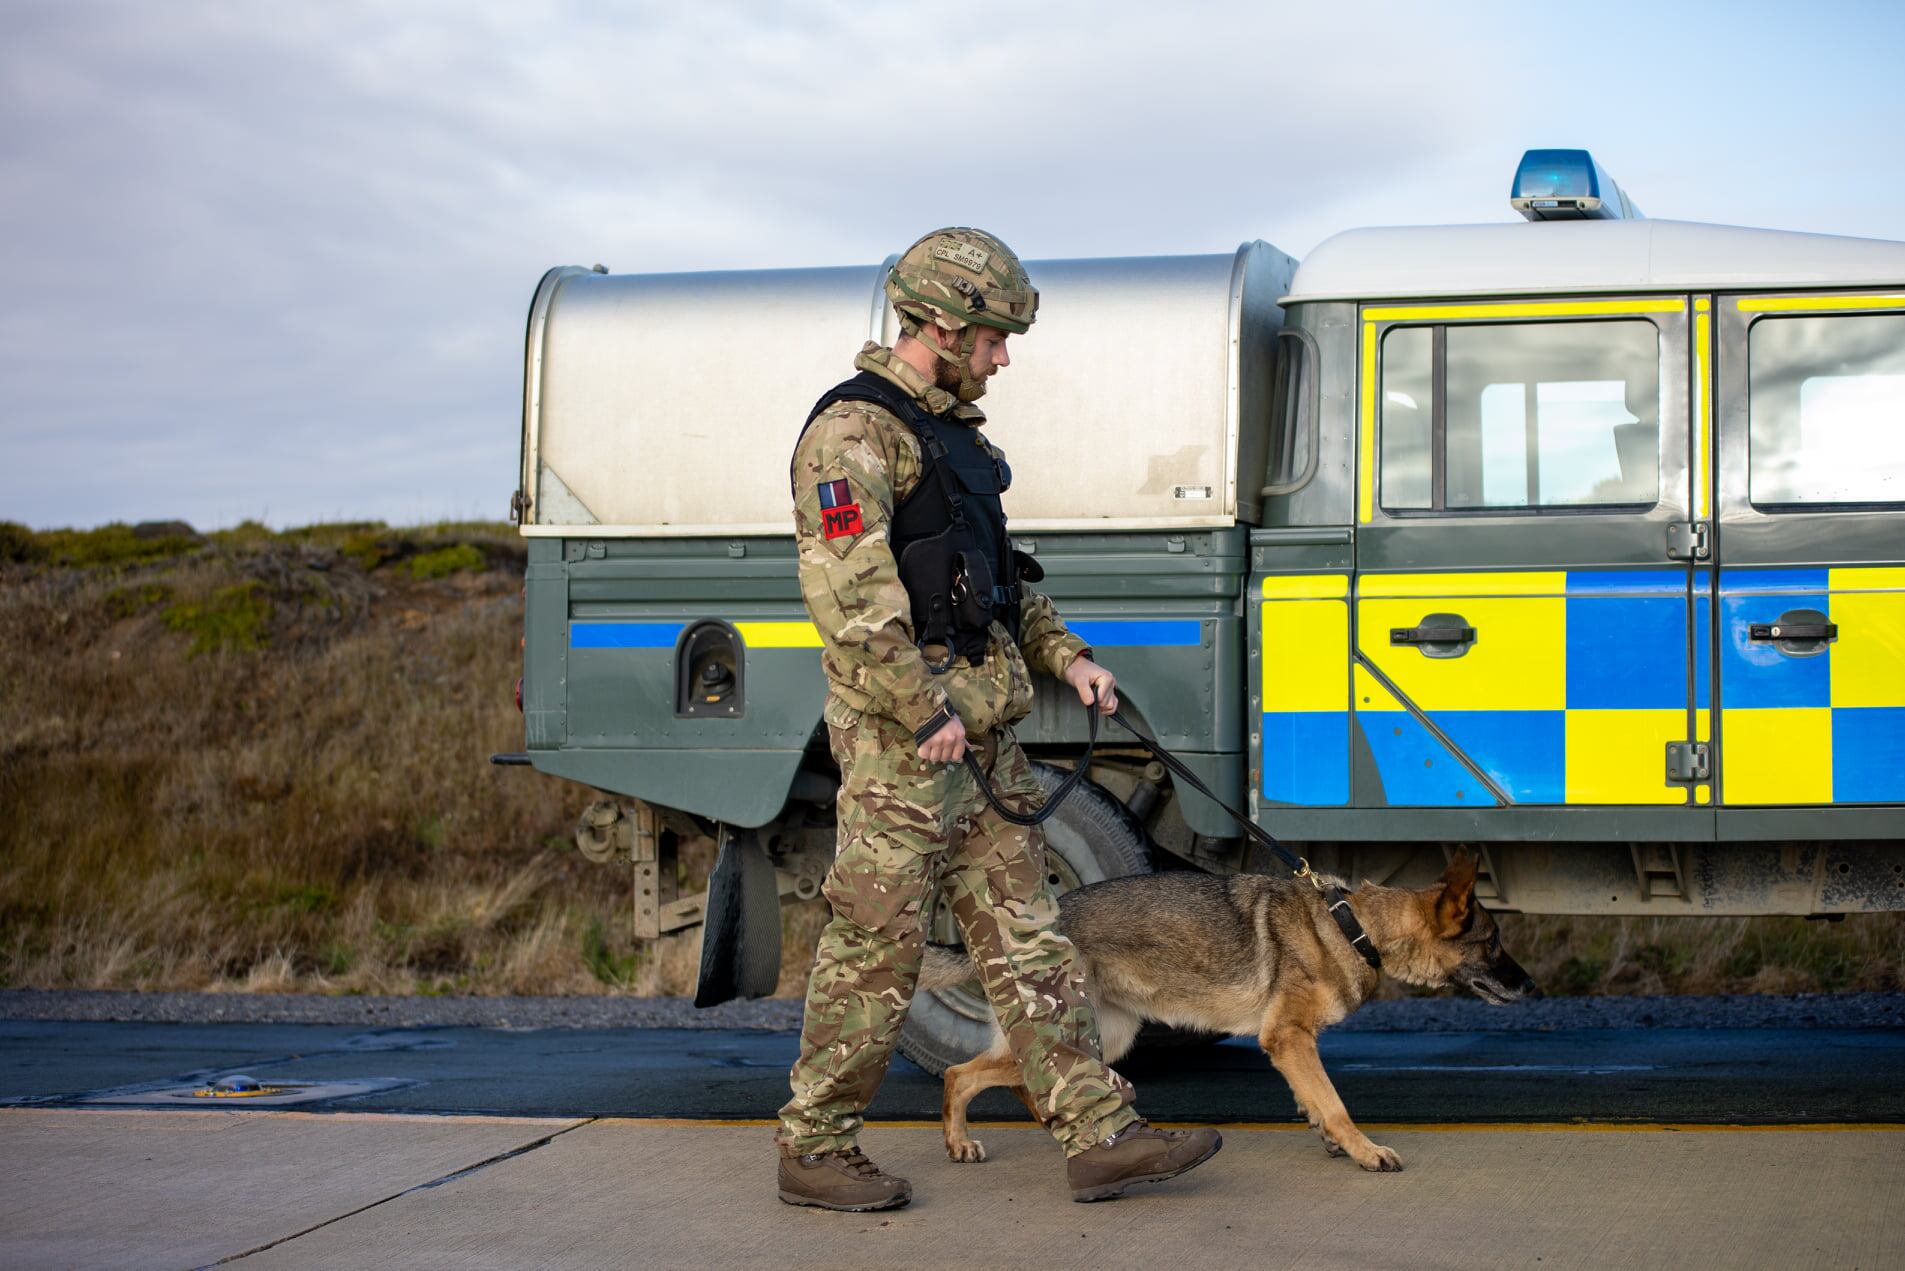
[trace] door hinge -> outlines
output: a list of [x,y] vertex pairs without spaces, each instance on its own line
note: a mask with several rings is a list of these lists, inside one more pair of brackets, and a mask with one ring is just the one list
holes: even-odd
[[1669,783],[1707,782],[1710,778],[1710,743],[1704,742],[1681,741],[1666,743],[1666,778]]
[[1703,521],[1670,523],[1667,527],[1667,558],[1675,560],[1704,560],[1710,558],[1710,524]]
[[525,492],[520,488],[512,492],[510,500],[510,517],[513,522],[519,525],[523,523],[529,507],[529,503]]

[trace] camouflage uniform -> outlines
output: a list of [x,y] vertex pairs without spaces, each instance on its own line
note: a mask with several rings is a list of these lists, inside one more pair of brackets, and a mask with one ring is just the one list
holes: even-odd
[[[1134,1122],[1131,1087],[1101,1061],[1097,1028],[1071,944],[1058,933],[1040,833],[1008,823],[989,807],[964,766],[922,760],[914,734],[946,706],[958,714],[1000,800],[1022,811],[1037,805],[1041,791],[1010,726],[1029,713],[1032,691],[1028,666],[1059,676],[1087,647],[1067,631],[1048,598],[1027,592],[1017,640],[995,622],[985,663],[930,674],[912,633],[908,601],[885,530],[894,510],[921,478],[921,447],[906,424],[874,404],[845,400],[816,417],[795,453],[796,529],[802,592],[824,642],[822,661],[831,686],[824,716],[842,779],[837,857],[823,889],[834,913],[819,942],[806,1000],[801,1048],[776,1141],[802,1155],[851,1147],[887,1067],[916,985],[928,911],[937,887],[943,888],[1040,1117],[1071,1156]],[[882,346],[868,343],[854,365],[890,380],[938,415],[955,401]],[[850,537],[822,535],[819,486],[845,479],[862,512],[864,529]],[[985,418],[975,405],[959,404],[953,416],[976,426]]]

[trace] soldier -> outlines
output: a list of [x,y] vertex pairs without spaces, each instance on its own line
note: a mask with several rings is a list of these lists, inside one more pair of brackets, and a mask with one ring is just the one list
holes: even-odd
[[822,663],[830,684],[824,715],[841,778],[837,856],[823,891],[833,910],[811,973],[791,1100],[780,1111],[779,1197],[789,1203],[856,1211],[905,1205],[911,1185],[878,1169],[855,1146],[862,1115],[885,1074],[917,982],[928,911],[937,887],[942,887],[1022,1072],[1030,1106],[1064,1149],[1074,1200],[1110,1198],[1131,1183],[1169,1178],[1207,1160],[1222,1144],[1215,1130],[1156,1131],[1135,1115],[1131,1086],[1101,1061],[1097,1027],[1070,944],[1057,932],[1040,833],[998,817],[960,761],[970,747],[1001,801],[1023,813],[1038,805],[1041,789],[1010,728],[1030,711],[1030,668],[1059,677],[1107,713],[1117,708],[1114,678],[1066,628],[1049,599],[1024,586],[1043,577],[1032,558],[1011,548],[999,499],[1011,480],[1004,456],[981,435],[978,400],[992,375],[1009,365],[1006,340],[1033,323],[1039,297],[1017,257],[991,234],[956,227],[930,233],[907,250],[885,280],[904,333],[891,349],[869,341],[854,363],[860,373],[820,398],[797,443],[791,468],[802,596],[823,640]]

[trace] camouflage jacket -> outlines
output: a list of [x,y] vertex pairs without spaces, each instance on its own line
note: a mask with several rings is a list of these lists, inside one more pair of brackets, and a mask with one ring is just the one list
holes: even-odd
[[[995,621],[985,662],[975,667],[961,661],[942,674],[931,673],[915,641],[908,600],[887,535],[894,509],[916,486],[923,472],[920,444],[906,423],[872,402],[842,401],[817,416],[800,441],[793,459],[796,541],[802,594],[823,642],[822,664],[830,683],[829,720],[835,723],[837,707],[890,717],[915,733],[944,707],[956,711],[970,733],[980,735],[1025,717],[1033,695],[1028,667],[1059,676],[1088,647],[1068,632],[1049,598],[1027,590],[1018,633],[1009,633]],[[954,399],[883,347],[869,341],[854,366],[881,375],[939,415]],[[985,417],[975,405],[961,404],[952,416],[977,427]],[[823,522],[823,512],[857,505],[857,517]]]

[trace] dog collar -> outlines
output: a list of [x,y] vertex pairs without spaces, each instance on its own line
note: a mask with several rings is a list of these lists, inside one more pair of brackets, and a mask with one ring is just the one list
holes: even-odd
[[1381,956],[1353,911],[1346,892],[1330,883],[1321,888],[1329,912],[1344,936],[1371,969],[1381,972],[1382,964]]

